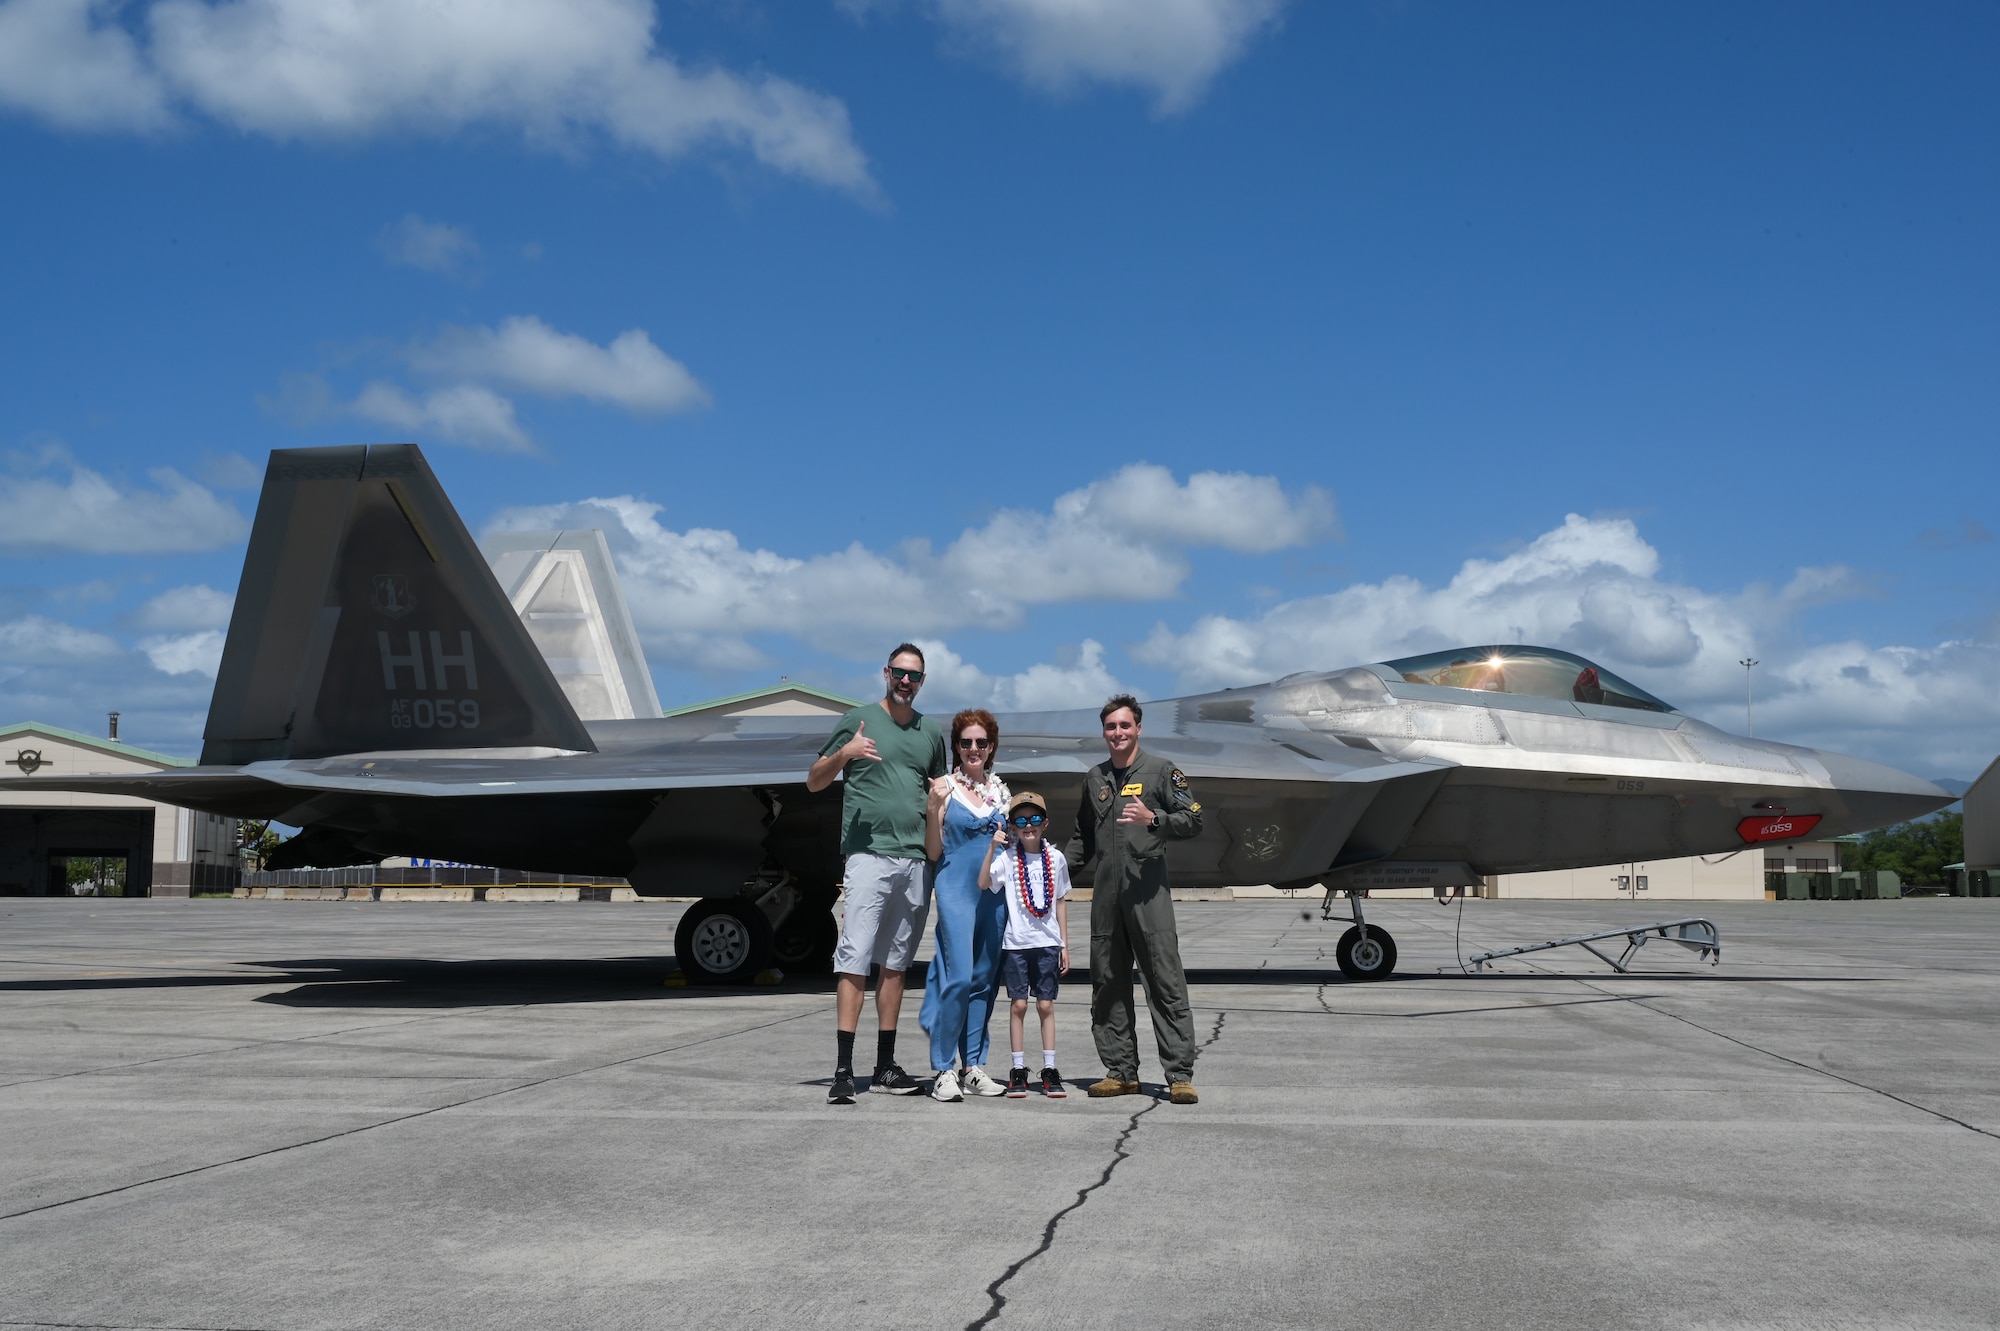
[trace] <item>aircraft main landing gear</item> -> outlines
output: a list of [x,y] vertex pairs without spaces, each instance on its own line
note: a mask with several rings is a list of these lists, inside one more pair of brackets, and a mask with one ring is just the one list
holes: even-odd
[[750,897],[707,898],[691,905],[680,920],[675,937],[675,957],[688,984],[723,984],[747,981],[771,964],[775,936],[764,910]]
[[1393,972],[1397,955],[1393,938],[1378,926],[1369,926],[1364,919],[1361,901],[1366,889],[1328,887],[1322,914],[1323,919],[1334,920],[1333,905],[1336,895],[1345,892],[1350,905],[1353,927],[1343,933],[1336,946],[1335,959],[1340,970],[1350,981],[1365,982],[1388,979]]
[[790,911],[776,923],[774,960],[786,973],[823,974],[831,971],[834,951],[839,938],[839,924],[832,911],[839,893],[837,886],[807,887],[797,889],[797,898]]
[[765,875],[747,884],[738,896],[703,899],[689,907],[676,930],[675,953],[684,984],[721,984],[747,982],[774,967],[785,973],[823,973],[830,970],[839,927],[832,911],[839,892],[836,885],[802,882],[788,873],[774,878]]

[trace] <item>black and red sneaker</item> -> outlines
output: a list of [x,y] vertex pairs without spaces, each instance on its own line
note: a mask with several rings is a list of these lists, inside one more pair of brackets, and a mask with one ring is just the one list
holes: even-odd
[[1006,1098],[1025,1098],[1029,1092],[1026,1069],[1022,1067],[1014,1067],[1011,1071],[1005,1094]]
[[1042,1073],[1041,1085],[1044,1096],[1048,1098],[1066,1098],[1067,1091],[1059,1072],[1055,1067],[1046,1067]]

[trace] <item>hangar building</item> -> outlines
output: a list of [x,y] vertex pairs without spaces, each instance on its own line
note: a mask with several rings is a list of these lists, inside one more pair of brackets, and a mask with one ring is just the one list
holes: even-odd
[[2000,759],[1996,759],[1966,791],[1963,802],[1963,818],[1965,866],[1973,870],[2000,870]]
[[[234,889],[240,881],[237,820],[126,796],[39,791],[0,794],[0,896],[92,895],[179,896]],[[10,774],[90,775],[147,772],[194,765],[190,761],[40,723],[0,725],[0,753]]]

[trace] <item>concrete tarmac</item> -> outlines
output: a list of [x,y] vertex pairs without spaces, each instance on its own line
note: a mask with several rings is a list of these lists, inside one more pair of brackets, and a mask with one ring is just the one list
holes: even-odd
[[[1402,953],[1393,981],[1346,984],[1330,962],[1340,929],[1297,902],[1182,903],[1178,910],[1200,1037],[1199,1106],[1165,1104],[1143,1025],[1144,1098],[935,1102],[871,1094],[849,1109],[824,1105],[833,1041],[831,985],[819,979],[732,990],[662,987],[677,906],[0,900],[0,1326],[217,1329],[761,1327],[1992,1328],[2000,1316],[2000,905],[1984,900],[1741,904],[1471,901],[1455,941],[1455,909],[1418,901],[1370,903]],[[1719,969],[1657,942],[1624,978],[1573,948],[1475,978],[1453,972],[1455,954],[1688,912],[1717,919],[1725,947]],[[1062,1068],[1078,1084],[1098,1074],[1081,983],[1058,1004]],[[897,1052],[912,1072],[928,1063],[912,996]]]

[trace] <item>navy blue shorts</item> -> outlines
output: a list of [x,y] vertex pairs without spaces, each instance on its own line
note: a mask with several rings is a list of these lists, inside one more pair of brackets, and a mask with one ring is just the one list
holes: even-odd
[[1040,948],[1003,951],[1003,974],[1009,998],[1017,1000],[1029,998],[1053,1000],[1058,995],[1059,947],[1047,946]]

